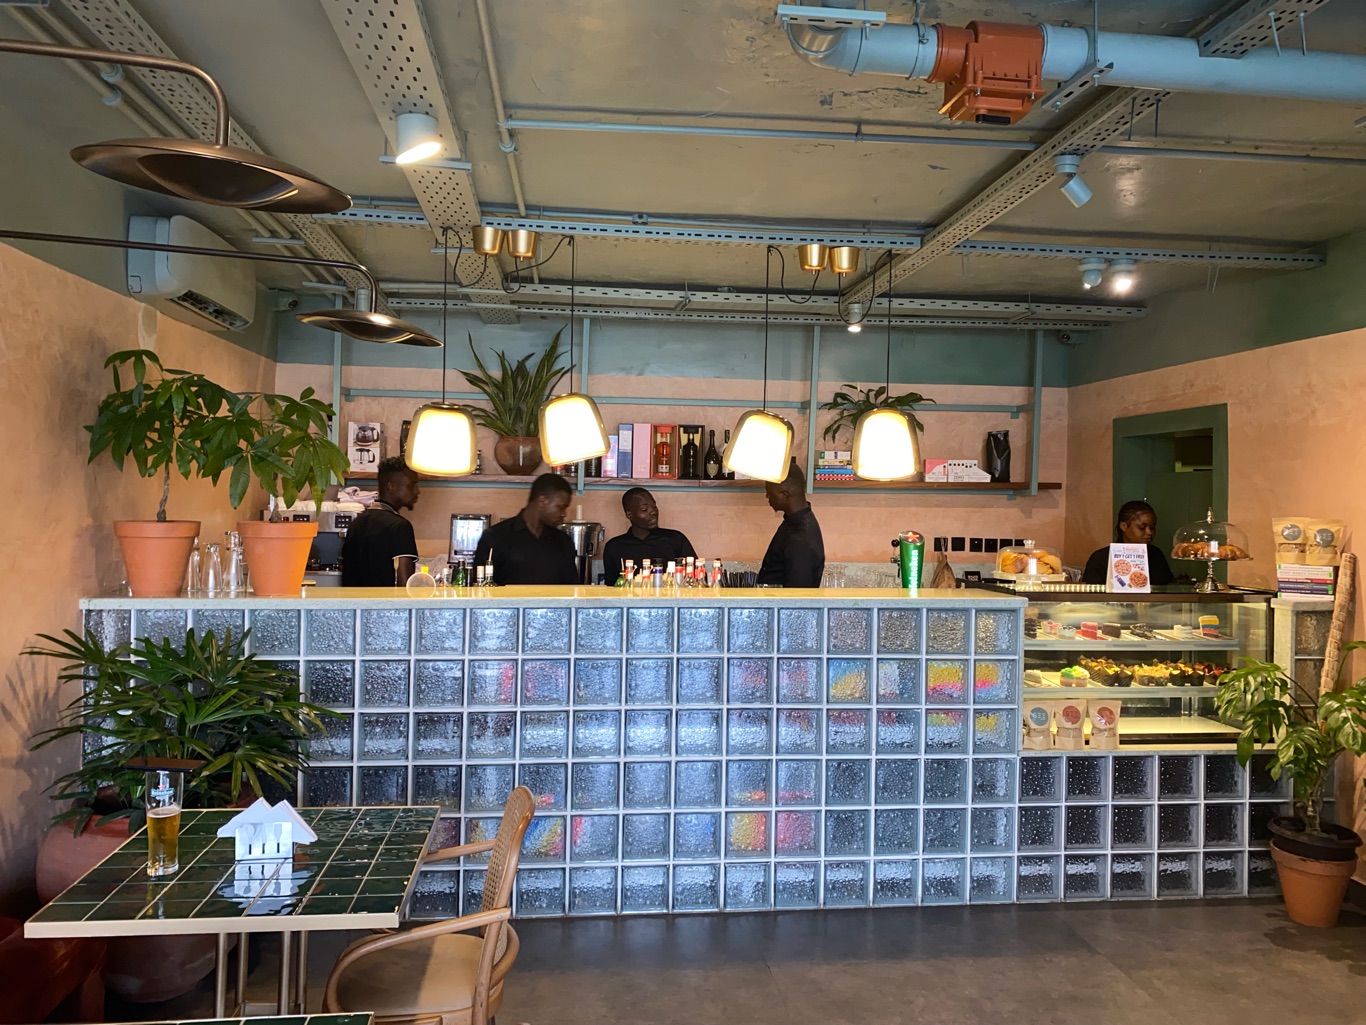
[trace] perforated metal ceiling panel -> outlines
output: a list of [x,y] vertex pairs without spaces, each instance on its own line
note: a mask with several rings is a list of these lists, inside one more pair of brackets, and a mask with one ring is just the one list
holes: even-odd
[[[416,112],[433,116],[446,147],[443,157],[461,158],[464,141],[453,114],[419,0],[322,0],[322,5],[392,147],[396,147],[396,119],[401,113]],[[436,238],[444,225],[464,232],[479,221],[479,205],[468,173],[433,167],[406,166],[402,168]],[[456,278],[469,284],[497,287],[499,280],[497,264],[470,252],[456,262]],[[487,322],[510,323],[517,319],[509,304],[508,311],[486,310],[483,315]]]

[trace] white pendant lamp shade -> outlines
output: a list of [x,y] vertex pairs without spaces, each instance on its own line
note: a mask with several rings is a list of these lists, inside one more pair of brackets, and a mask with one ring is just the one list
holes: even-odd
[[409,112],[398,115],[396,119],[396,149],[395,162],[401,165],[416,163],[436,156],[441,153],[444,147],[440,138],[436,119],[430,115],[418,112]]
[[787,420],[769,411],[756,409],[745,412],[737,422],[732,438],[723,455],[723,465],[728,471],[775,483],[782,483],[789,471],[794,428]]
[[467,475],[474,471],[476,463],[475,425],[469,415],[459,407],[442,403],[432,403],[419,408],[414,415],[404,455],[406,463],[415,471],[435,476],[452,477]]
[[541,407],[539,418],[540,441],[545,461],[552,466],[578,462],[606,455],[609,449],[608,436],[599,410],[593,398],[580,393],[570,393],[552,398]]
[[862,415],[856,424],[853,443],[853,463],[855,476],[865,479],[879,481],[905,480],[920,471],[920,456],[918,439],[914,426],[903,412],[890,408],[873,409]]

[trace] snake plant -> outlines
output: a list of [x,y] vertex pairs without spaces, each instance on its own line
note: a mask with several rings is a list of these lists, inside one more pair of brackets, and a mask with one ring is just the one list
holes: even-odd
[[472,335],[469,336],[469,348],[479,370],[462,370],[467,380],[487,398],[491,408],[468,407],[467,411],[475,422],[504,437],[529,437],[537,435],[539,410],[558,383],[568,372],[568,368],[557,366],[561,353],[560,344],[561,332],[557,332],[548,348],[532,366],[530,353],[514,363],[501,352],[497,353],[499,373],[492,373],[475,350]]

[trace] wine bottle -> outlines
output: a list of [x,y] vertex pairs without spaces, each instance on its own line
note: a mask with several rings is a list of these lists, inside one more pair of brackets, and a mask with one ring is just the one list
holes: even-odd
[[700,428],[695,430],[688,430],[685,436],[686,440],[680,450],[679,479],[695,480],[700,479],[699,466],[699,457],[700,453],[696,438],[700,432]]
[[709,433],[709,443],[704,458],[704,479],[711,480],[721,479],[720,474],[721,468],[720,457],[715,444],[715,430],[711,429]]
[[[727,429],[726,428],[724,441],[725,449],[729,449],[731,438],[731,430]],[[735,474],[733,470],[724,472],[721,475],[721,479],[731,480],[735,480]]]

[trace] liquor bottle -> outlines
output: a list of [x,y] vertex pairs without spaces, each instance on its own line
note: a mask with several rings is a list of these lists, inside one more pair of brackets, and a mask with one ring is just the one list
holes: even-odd
[[680,450],[679,473],[679,479],[694,480],[700,479],[699,465],[700,449],[696,439],[700,434],[701,427],[680,429],[686,439]]
[[664,478],[671,476],[673,472],[673,456],[671,438],[669,432],[656,430],[655,435],[654,460],[654,476]]
[[715,429],[710,429],[709,434],[709,443],[704,458],[704,479],[711,480],[721,479],[721,467],[720,456],[715,445]]
[[[735,475],[734,471],[724,471],[720,474],[718,479],[735,480]],[[725,433],[724,441],[725,449],[729,449],[731,438],[731,430],[727,429]]]

